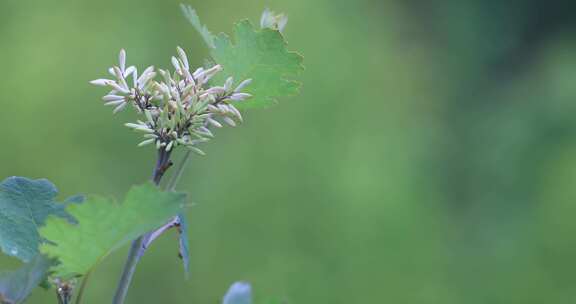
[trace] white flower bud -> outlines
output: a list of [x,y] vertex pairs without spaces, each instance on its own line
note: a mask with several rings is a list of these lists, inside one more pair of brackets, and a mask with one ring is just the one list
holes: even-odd
[[234,120],[227,116],[226,116],[222,118],[224,122],[225,122],[229,125],[233,127],[236,127],[236,124]]
[[180,73],[181,71],[181,67],[179,62],[177,58],[173,56],[171,59],[171,62],[177,72]]
[[269,28],[275,30],[277,30],[282,33],[287,23],[288,19],[286,15],[282,14],[275,15],[274,12],[273,12],[268,9],[266,9],[263,13],[260,22],[261,28]]
[[131,66],[127,68],[126,69],[124,72],[123,76],[126,77],[133,73],[136,69],[136,67],[135,66]]
[[203,83],[207,83],[215,74],[222,70],[222,68],[220,65],[216,65],[211,68],[200,73],[199,74],[196,78],[200,80],[198,81],[203,84]]
[[242,90],[252,82],[252,79],[247,79],[243,81],[235,88],[234,92],[237,93],[241,92],[241,90]]
[[116,75],[117,78],[120,83],[120,84],[123,88],[128,89],[128,85],[126,81],[122,71],[118,67],[114,67],[114,68]]
[[185,52],[182,48],[178,46],[177,49],[177,51],[179,55],[179,57],[182,62],[186,71],[187,70],[189,69],[189,64],[187,56]]
[[233,77],[228,77],[225,82],[224,86],[224,90],[227,91],[229,91],[230,90],[233,83]]
[[238,109],[231,104],[230,105],[229,103],[228,108],[233,114],[235,116],[242,122],[243,122],[243,119],[241,114]]
[[193,72],[193,77],[195,78],[199,78],[200,75],[203,74],[204,70],[201,66],[200,68],[196,69],[194,73]]
[[103,104],[106,106],[111,106],[109,105],[115,106],[119,105],[125,102],[125,100],[121,99],[123,100],[118,100],[110,101]]
[[174,141],[170,141],[167,145],[165,149],[168,153],[172,148],[174,144]]
[[214,126],[218,128],[222,128],[222,124],[221,124],[217,121],[215,119],[209,118],[208,117],[207,122]]
[[126,51],[123,49],[122,48],[119,54],[119,61],[120,69],[122,72],[122,74],[125,70],[126,66]]
[[151,144],[155,142],[157,140],[154,138],[150,138],[152,139],[148,139],[143,141],[138,144],[139,147]]
[[140,124],[129,123],[125,123],[124,125],[129,128],[131,128],[136,129],[146,127]]
[[109,87],[110,86],[115,90],[119,92],[121,92],[125,94],[129,94],[130,92],[127,87],[125,88],[119,85],[116,82],[110,81],[108,83]]
[[230,100],[237,101],[242,101],[246,99],[251,97],[253,95],[246,93],[233,93],[229,98]]
[[198,148],[197,148],[193,146],[188,145],[187,148],[196,153],[200,155],[205,156],[206,154],[206,153]]
[[122,110],[126,107],[127,103],[123,103],[121,104],[113,110],[113,114],[115,114]]
[[98,79],[90,81],[91,84],[99,86],[109,86],[111,82],[113,82],[112,80],[106,79]]
[[125,96],[115,95],[109,94],[111,95],[106,95],[103,97],[102,98],[103,101],[111,101],[124,100]]
[[217,87],[212,87],[208,89],[204,92],[204,94],[208,94],[217,95],[224,94],[226,91],[225,87],[215,86]]

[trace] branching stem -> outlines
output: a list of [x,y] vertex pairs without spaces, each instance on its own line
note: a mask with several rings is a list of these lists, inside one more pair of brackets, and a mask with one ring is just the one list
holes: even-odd
[[92,269],[88,271],[84,277],[83,276],[82,282],[78,291],[78,293],[76,297],[75,304],[81,304],[82,302],[83,297],[87,284],[94,269],[92,267]]
[[[122,275],[113,300],[113,304],[124,304],[125,299],[137,266],[146,249],[144,244],[150,233],[148,233],[139,237],[133,241],[126,261],[123,270]],[[162,178],[167,170],[169,169],[172,164],[170,160],[170,153],[162,148],[158,150],[158,157],[156,165],[153,172],[152,180],[155,185],[159,186]]]
[[166,190],[170,191],[174,191],[180,178],[181,178],[183,172],[189,160],[192,153],[192,151],[188,149],[187,149],[186,153],[183,157],[181,161],[177,166],[175,169],[176,170],[173,175],[166,188]]

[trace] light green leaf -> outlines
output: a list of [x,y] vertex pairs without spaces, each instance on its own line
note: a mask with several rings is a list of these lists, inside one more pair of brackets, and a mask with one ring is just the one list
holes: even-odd
[[215,81],[223,82],[227,77],[232,76],[237,83],[249,78],[253,81],[244,91],[254,96],[250,99],[236,104],[241,108],[265,106],[275,104],[278,97],[294,95],[298,93],[301,83],[290,79],[299,74],[303,69],[302,63],[303,59],[299,54],[287,51],[285,40],[280,32],[267,28],[256,30],[249,21],[245,20],[237,23],[234,29],[235,43],[233,43],[227,35],[222,33],[215,37],[215,47],[211,52],[213,59],[223,67],[223,71],[217,74]]
[[0,303],[14,304],[21,303],[27,298],[34,288],[38,286],[45,278],[50,265],[50,261],[42,256],[38,254],[31,262],[14,271],[8,272],[0,273]]
[[111,252],[143,234],[162,225],[181,210],[185,202],[185,194],[173,192],[163,192],[150,183],[140,186],[132,187],[122,204],[106,198],[89,195],[83,204],[72,204],[67,207],[67,211],[78,220],[79,225],[72,225],[68,222],[57,218],[49,218],[45,226],[40,231],[41,235],[55,244],[42,244],[40,251],[50,257],[58,259],[60,263],[53,268],[53,276],[66,279],[76,276],[84,275],[89,271]]
[[38,247],[41,241],[38,231],[39,227],[43,225],[49,215],[54,215],[71,220],[64,210],[65,205],[56,202],[57,188],[46,179],[33,180],[21,177],[11,177],[4,180],[0,185],[0,247],[4,253],[16,257],[25,262],[32,260],[38,254]]
[[244,108],[268,106],[276,103],[278,97],[289,96],[297,94],[301,86],[299,82],[292,80],[304,69],[302,64],[303,58],[298,54],[287,50],[287,44],[282,34],[277,30],[267,28],[257,29],[247,20],[237,23],[234,28],[234,42],[224,33],[214,36],[201,24],[194,10],[189,7],[183,6],[183,11],[186,16],[203,37],[210,49],[211,55],[214,61],[223,67],[223,71],[217,74],[212,80],[216,83],[224,83],[225,79],[232,76],[236,85],[246,79],[252,79],[252,83],[242,91],[254,96],[246,101],[235,103],[237,108]]

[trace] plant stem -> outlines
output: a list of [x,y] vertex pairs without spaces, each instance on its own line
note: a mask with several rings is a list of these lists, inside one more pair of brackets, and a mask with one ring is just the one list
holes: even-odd
[[124,267],[123,271],[122,276],[118,285],[113,301],[114,304],[119,304],[124,303],[131,281],[136,269],[138,263],[140,259],[140,251],[142,247],[144,236],[140,236],[134,241],[133,241],[126,261]]
[[83,298],[84,292],[91,275],[93,271],[93,269],[92,269],[88,271],[82,280],[82,282],[78,291],[78,293],[76,297],[75,304],[81,304]]
[[192,153],[192,151],[188,149],[180,162],[175,169],[176,170],[173,175],[166,188],[169,191],[174,191],[180,178],[181,178],[183,171],[187,164]]
[[[125,299],[137,266],[145,251],[144,242],[148,237],[149,233],[147,233],[139,237],[133,241],[126,261],[123,269],[121,278],[116,290],[116,292],[113,300],[113,304],[124,304]],[[152,180],[158,187],[164,174],[172,164],[170,160],[170,153],[161,148],[158,151],[158,157],[156,165],[153,172]]]
[[61,283],[57,283],[56,291],[58,302],[60,304],[69,304],[71,303],[72,295],[72,290],[71,286],[66,283],[62,284]]
[[170,160],[171,151],[168,151],[168,152],[161,148],[158,152],[158,159],[155,167],[153,172],[152,181],[153,181],[155,185],[159,185],[162,178],[167,170],[172,166],[172,162]]

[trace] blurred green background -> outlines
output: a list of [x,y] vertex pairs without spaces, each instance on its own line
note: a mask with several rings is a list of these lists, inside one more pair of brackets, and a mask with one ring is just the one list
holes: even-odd
[[[230,31],[233,22],[248,17],[256,23],[263,8],[286,12],[290,19],[286,32],[290,48],[306,56],[303,93],[269,109],[249,111],[241,128],[217,130],[217,139],[205,146],[208,156],[194,158],[179,188],[189,192],[195,204],[189,211],[192,258],[190,279],[186,281],[177,256],[174,233],[162,237],[144,258],[129,294],[128,303],[218,303],[230,283],[240,279],[253,283],[257,300],[284,299],[291,303],[575,303],[576,211],[576,4],[571,1],[502,1],[330,0],[210,1],[188,0],[213,32]],[[198,66],[208,55],[202,40],[180,14],[177,0],[80,1],[76,0],[0,0],[0,80],[1,178],[14,175],[51,179],[63,195],[93,193],[122,197],[129,187],[149,178],[155,157],[151,148],[136,148],[140,138],[121,124],[134,118],[126,112],[113,117],[98,99],[106,91],[89,85],[87,81],[104,76],[120,48],[127,48],[129,63],[167,67],[177,45],[183,46]],[[123,248],[97,269],[86,294],[86,303],[109,303],[128,248]],[[54,295],[38,290],[29,303],[55,303]],[[19,266],[16,260],[0,256],[0,270]]]

